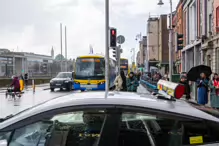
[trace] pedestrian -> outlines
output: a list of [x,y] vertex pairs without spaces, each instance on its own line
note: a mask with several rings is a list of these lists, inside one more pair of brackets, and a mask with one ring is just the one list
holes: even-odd
[[207,78],[205,73],[201,73],[200,75],[200,79],[197,80],[198,94],[198,104],[204,105],[208,103],[208,86],[209,82],[208,78]]
[[23,91],[24,89],[24,78],[22,74],[21,73],[19,81],[20,83],[20,91]]
[[218,75],[219,74],[215,73],[213,78],[210,82],[209,80],[210,95],[211,106],[212,108],[216,108],[219,109],[219,85],[218,87],[219,83],[218,85],[219,81]]
[[126,82],[127,86],[127,91],[132,92],[137,92],[137,88],[139,84],[138,85],[138,81],[135,76],[133,72],[130,72],[129,77],[128,77]]
[[187,77],[185,76],[181,76],[180,81],[179,83],[184,85],[185,88],[184,95],[186,95],[186,99],[188,100],[191,99],[190,95],[191,91],[190,90],[190,86],[187,80]]
[[116,78],[114,82],[114,84],[116,88],[115,90],[118,91],[126,91],[127,87],[126,89],[126,78],[125,74],[123,70],[121,70],[120,73]]
[[141,72],[138,72],[136,76],[137,76],[137,80],[140,81],[141,76]]
[[25,87],[27,90],[28,82],[28,77],[29,79],[28,74],[29,73],[25,73],[24,77],[25,83]]

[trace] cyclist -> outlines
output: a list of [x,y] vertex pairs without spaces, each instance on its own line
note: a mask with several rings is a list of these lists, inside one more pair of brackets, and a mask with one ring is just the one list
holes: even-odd
[[19,78],[16,76],[14,76],[13,79],[11,86],[15,87],[14,88],[14,93],[17,94],[18,97],[22,96],[20,94],[20,85]]
[[28,73],[25,73],[24,77],[25,83],[25,87],[27,90],[28,82]]

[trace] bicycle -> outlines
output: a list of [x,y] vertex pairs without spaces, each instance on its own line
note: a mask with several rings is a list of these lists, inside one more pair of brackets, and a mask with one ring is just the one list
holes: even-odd
[[9,95],[13,100],[17,100],[16,99],[17,96],[20,100],[22,94],[25,92],[23,92],[17,91],[19,92],[14,91],[14,88],[10,86],[9,86],[6,91],[5,96],[6,100],[7,99]]

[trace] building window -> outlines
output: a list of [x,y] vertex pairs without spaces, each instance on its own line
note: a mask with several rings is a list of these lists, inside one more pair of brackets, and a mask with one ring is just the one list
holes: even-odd
[[216,9],[216,32],[219,33],[219,5]]
[[212,14],[210,14],[209,17],[209,35],[213,35],[211,34],[212,32]]

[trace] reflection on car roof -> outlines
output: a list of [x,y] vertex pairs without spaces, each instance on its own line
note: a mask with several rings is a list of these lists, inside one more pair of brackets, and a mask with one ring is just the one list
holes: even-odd
[[[166,100],[158,99],[154,96],[149,94],[142,94],[140,95],[136,93],[122,92],[110,92],[108,98],[104,98],[105,92],[85,92],[81,93],[74,93],[64,96],[59,97],[48,101],[22,113],[6,121],[8,126],[16,121],[19,121],[33,115],[47,111],[59,108],[72,106],[89,105],[121,105],[137,107],[142,108],[148,108],[153,110],[158,110],[175,113],[176,114],[182,114],[186,116],[190,116],[208,120],[216,121],[219,122],[219,119],[213,116],[199,110],[193,107],[189,104],[186,102],[182,100],[170,101]],[[2,126],[2,124],[5,122],[1,123],[0,124],[0,130]]]

